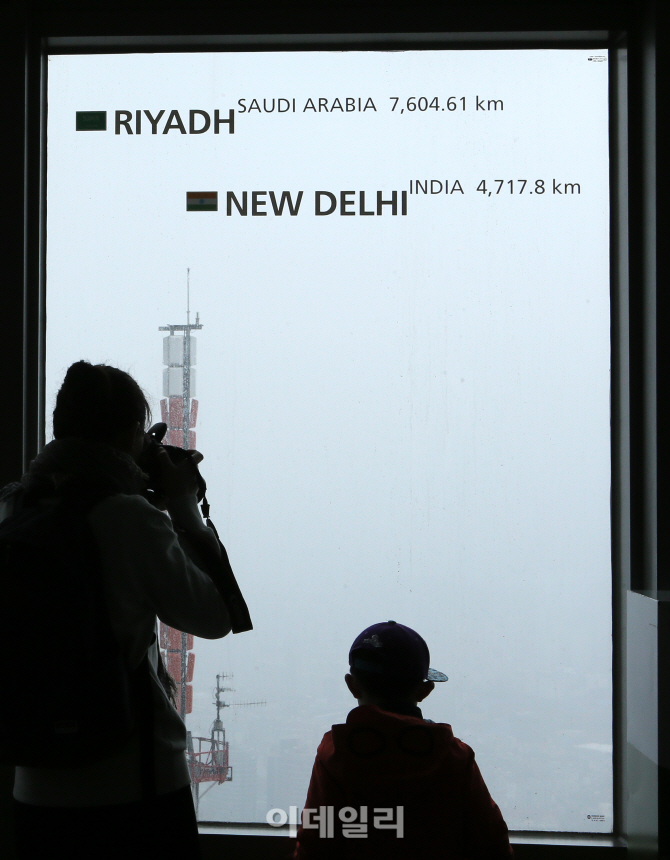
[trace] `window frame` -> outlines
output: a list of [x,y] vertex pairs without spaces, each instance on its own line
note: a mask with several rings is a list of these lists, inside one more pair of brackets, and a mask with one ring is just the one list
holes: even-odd
[[[637,179],[643,171],[641,154],[635,148],[644,147],[644,141],[631,141],[627,123],[626,34],[622,25],[626,16],[605,15],[600,8],[603,29],[508,30],[491,26],[491,13],[483,17],[487,32],[432,32],[328,33],[262,34],[218,36],[207,25],[196,28],[203,36],[161,35],[148,37],[135,32],[128,21],[113,34],[101,14],[94,36],[71,35],[66,12],[28,27],[24,41],[25,78],[23,279],[21,349],[24,361],[20,395],[21,439],[11,438],[9,463],[26,465],[44,442],[44,382],[46,215],[46,71],[48,54],[154,51],[266,50],[276,46],[283,50],[431,48],[485,48],[606,47],[610,49],[610,139],[612,354],[612,525],[614,656],[614,836],[589,838],[586,834],[513,833],[515,850],[522,855],[572,846],[571,854],[587,846],[591,857],[594,850],[623,850],[622,835],[626,832],[624,803],[625,681],[623,593],[632,586],[650,591],[658,587],[649,557],[655,536],[655,500],[635,458],[648,459],[652,442],[649,420],[631,418],[630,391],[638,381],[647,409],[655,394],[655,379],[650,379],[648,348],[651,325],[640,306],[641,298],[629,301],[629,262],[632,282],[643,280],[645,247],[638,231],[629,246],[628,214],[645,209],[649,178],[629,201],[629,160]],[[226,851],[239,841],[253,857],[264,843],[263,856],[273,856],[265,836],[235,836],[233,827],[225,837],[201,825],[206,843],[226,837]],[[637,566],[632,563],[633,550],[645,543]],[[637,44],[636,71],[640,76],[640,54],[643,49]],[[18,402],[16,383],[9,394]]]

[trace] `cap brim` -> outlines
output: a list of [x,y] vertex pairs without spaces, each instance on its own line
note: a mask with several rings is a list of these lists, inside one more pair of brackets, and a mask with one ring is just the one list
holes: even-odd
[[429,668],[427,675],[427,680],[435,682],[444,682],[448,681],[448,677],[443,673],[433,669]]

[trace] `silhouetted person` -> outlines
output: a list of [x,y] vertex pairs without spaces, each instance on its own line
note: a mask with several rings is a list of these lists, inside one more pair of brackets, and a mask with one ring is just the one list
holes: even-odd
[[377,860],[507,860],[512,856],[507,827],[483,780],[470,747],[454,737],[450,725],[424,720],[418,704],[432,692],[436,681],[447,681],[446,675],[429,668],[429,650],[424,640],[412,629],[391,621],[370,626],[356,638],[349,653],[350,673],[345,676],[347,686],[360,705],[349,713],[345,724],[333,726],[325,735],[317,751],[294,856],[297,860],[355,858]]
[[[42,504],[52,502],[67,485],[105,488],[106,496],[89,510],[88,521],[100,554],[104,590],[112,628],[128,669],[135,670],[148,654],[148,677],[154,798],[143,787],[143,754],[139,724],[118,749],[91,763],[62,768],[17,767],[14,792],[18,857],[34,860],[89,858],[188,860],[199,857],[198,836],[185,752],[187,731],[170,698],[171,687],[160,657],[156,636],[156,618],[181,631],[212,639],[225,636],[231,629],[229,613],[209,574],[192,558],[189,537],[196,543],[206,541],[219,556],[219,544],[203,523],[196,505],[196,477],[188,459],[176,467],[162,450],[158,468],[171,520],[144,497],[146,476],[136,463],[144,445],[150,407],[133,377],[114,367],[78,362],[70,367],[57,397],[53,418],[54,438],[35,459],[20,483],[7,486],[0,496],[0,520],[10,515],[22,496],[38,483],[51,488]],[[49,661],[74,660],[76,655],[58,653],[56,642],[54,653],[44,656]],[[105,701],[99,705],[101,747],[105,739]]]

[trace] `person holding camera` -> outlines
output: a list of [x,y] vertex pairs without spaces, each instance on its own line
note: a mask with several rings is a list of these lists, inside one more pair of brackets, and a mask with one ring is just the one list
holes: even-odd
[[[197,453],[175,465],[163,448],[154,452],[153,477],[162,492],[153,496],[153,505],[146,496],[147,476],[138,464],[149,441],[145,434],[150,412],[145,396],[134,378],[117,368],[80,361],[70,366],[57,396],[53,419],[53,441],[39,454],[20,483],[7,486],[0,494],[0,521],[12,515],[31,496],[43,507],[63,498],[90,498],[85,514],[96,549],[110,625],[129,674],[146,676],[148,709],[124,739],[112,749],[105,750],[105,700],[99,703],[101,757],[74,761],[62,767],[17,767],[14,792],[17,854],[21,858],[67,857],[154,858],[178,857],[182,860],[199,857],[198,834],[186,757],[186,729],[172,702],[174,686],[162,663],[156,637],[156,617],[173,628],[208,639],[224,637],[231,631],[231,615],[221,583],[221,569],[229,564],[214,532],[203,524],[197,506]],[[45,665],[57,668],[58,662],[75,659],[73,654],[45,654]]]

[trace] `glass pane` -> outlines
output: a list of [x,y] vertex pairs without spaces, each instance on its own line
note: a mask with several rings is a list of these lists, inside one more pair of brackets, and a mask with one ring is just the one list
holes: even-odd
[[455,734],[473,747],[486,782],[511,829],[608,832],[612,826],[607,53],[582,50],[221,53],[51,57],[49,66],[47,414],[67,365],[82,358],[130,370],[151,396],[157,421],[162,397],[179,395],[180,373],[163,390],[163,327],[187,323],[187,272],[190,268],[190,324],[198,311],[196,440],[215,521],[253,615],[254,632],[194,644],[193,708],[186,722],[194,737],[211,738],[216,682],[229,689],[219,694],[233,780],[199,784],[200,820],[263,822],[269,809],[303,805],[315,751],[325,731],[356,705],[343,683],[350,643],[369,624],[393,618],[420,631],[431,648],[431,665],[450,676],[422,705],[425,717],[452,724]]

